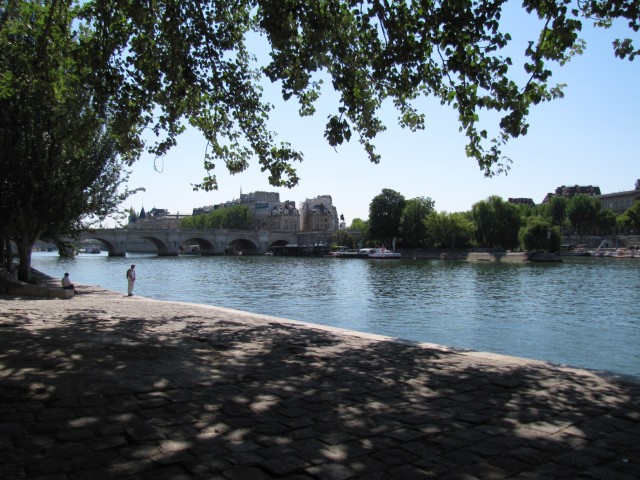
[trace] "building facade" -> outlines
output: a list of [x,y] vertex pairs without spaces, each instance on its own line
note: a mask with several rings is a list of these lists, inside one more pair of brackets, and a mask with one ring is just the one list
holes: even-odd
[[620,192],[607,194],[599,195],[602,209],[607,209],[611,210],[616,214],[621,214],[631,207],[635,201],[640,201],[640,180],[637,179],[634,190]]
[[577,185],[573,186],[561,186],[556,188],[554,193],[548,193],[545,197],[542,203],[545,204],[554,196],[560,196],[565,197],[569,199],[578,194],[583,194],[589,196],[600,196],[601,194],[600,188],[596,186],[580,186]]
[[334,231],[339,229],[339,219],[336,207],[332,203],[332,197],[329,195],[323,195],[312,199],[308,199],[303,202],[300,208],[301,227],[301,231]]
[[253,220],[252,228],[261,230],[280,231],[299,231],[299,213],[295,206],[295,202],[291,201],[281,202],[279,193],[275,192],[269,192],[257,191],[250,193],[240,195],[239,204],[247,207],[252,214]]
[[331,232],[340,229],[340,220],[336,208],[332,203],[332,197],[328,195],[323,195],[310,199],[305,200],[298,209],[295,202],[290,200],[281,201],[278,192],[265,192],[258,191],[240,195],[241,198],[213,206],[201,207],[193,209],[193,215],[205,213],[222,208],[238,205],[246,206],[252,214],[253,221],[252,228],[260,230],[296,232],[310,232],[314,231]]
[[529,198],[508,198],[508,202],[512,204],[518,205],[529,206],[535,206],[533,199]]
[[167,210],[154,208],[147,212],[142,208],[138,216],[130,215],[127,228],[133,228],[137,229],[146,228],[165,228],[170,229],[175,228],[179,228],[181,219],[187,215],[172,214]]

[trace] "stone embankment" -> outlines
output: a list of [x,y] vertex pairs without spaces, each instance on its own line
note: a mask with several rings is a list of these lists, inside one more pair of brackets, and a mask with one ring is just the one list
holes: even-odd
[[56,281],[34,270],[33,272],[34,283],[23,282],[17,279],[14,272],[7,272],[6,269],[0,269],[0,293],[46,298],[51,298],[68,299],[74,296],[74,290],[66,290],[61,287],[60,280]]
[[558,255],[553,253],[537,252],[515,252],[493,251],[471,251],[462,249],[440,250],[407,249],[401,250],[403,258],[424,259],[455,260],[459,260],[475,262],[485,261],[492,262],[517,263],[529,261],[538,262],[558,262],[562,261]]
[[306,479],[604,479],[631,480],[640,478],[640,384],[605,374],[488,353],[461,351],[214,307],[150,300],[88,286],[78,286],[81,293],[68,301],[0,294],[0,479],[28,479]]

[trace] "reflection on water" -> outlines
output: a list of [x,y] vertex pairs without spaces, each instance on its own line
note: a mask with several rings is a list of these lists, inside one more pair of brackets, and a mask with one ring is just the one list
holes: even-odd
[[242,257],[158,257],[154,255],[135,255],[110,258],[104,255],[82,255],[72,259],[62,259],[52,253],[34,253],[33,266],[57,278],[68,270],[74,282],[101,286],[124,293],[126,289],[125,270],[130,263],[137,263],[138,280],[135,293],[151,298],[209,304],[281,317],[463,348],[521,356],[640,376],[640,325],[636,307],[640,286],[640,259],[571,259],[559,264],[510,264],[429,260],[384,261],[324,258]]

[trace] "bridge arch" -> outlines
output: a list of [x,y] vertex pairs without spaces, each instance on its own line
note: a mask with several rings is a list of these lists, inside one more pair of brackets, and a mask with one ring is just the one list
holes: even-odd
[[107,250],[109,256],[125,256],[125,249],[122,241],[121,242],[110,240],[99,235],[98,236],[92,235],[94,236],[87,236],[83,237],[82,241],[97,241],[101,243],[103,247]]
[[175,241],[169,244],[158,238],[153,236],[148,236],[144,235],[137,238],[151,242],[156,248],[159,256],[178,256],[178,246]]
[[199,236],[195,236],[186,239],[179,248],[180,253],[194,253],[189,251],[189,247],[195,244],[198,246],[197,252],[201,255],[218,255],[222,253],[221,251],[217,250],[213,242],[205,238]]
[[288,240],[282,239],[278,239],[280,240],[276,240],[270,243],[269,248],[276,247],[282,247],[288,245],[290,242]]
[[252,241],[248,239],[240,237],[229,239],[224,247],[224,251],[225,255],[258,255],[260,251],[259,247]]

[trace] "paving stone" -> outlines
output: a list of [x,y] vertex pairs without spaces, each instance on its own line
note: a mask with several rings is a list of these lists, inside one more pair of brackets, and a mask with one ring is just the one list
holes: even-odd
[[[500,359],[433,350],[413,345],[280,322],[253,315],[188,305],[161,304],[137,298],[145,316],[118,295],[109,300],[109,320],[91,306],[91,293],[68,304],[30,300],[29,314],[48,321],[4,329],[0,341],[3,380],[12,371],[12,388],[0,384],[0,475],[1,479],[94,480],[118,478],[143,479],[282,479],[293,480],[450,478],[490,480],[629,479],[640,477],[640,386],[582,371],[505,357]],[[81,369],[59,370],[59,360],[40,361],[56,350],[84,359]],[[0,322],[7,307],[0,302]],[[102,291],[95,301],[111,293]]]
[[322,464],[307,468],[306,471],[314,477],[326,480],[344,480],[355,477],[355,472],[345,465],[332,463],[328,464]]
[[230,480],[271,480],[273,477],[260,469],[256,467],[246,467],[242,468],[237,468],[225,471],[224,473],[224,477]]
[[180,465],[172,465],[167,467],[154,469],[150,471],[145,473],[143,476],[144,479],[155,480],[192,480],[192,475]]
[[286,476],[303,471],[305,468],[310,467],[309,463],[295,456],[289,455],[275,458],[268,460],[260,465],[269,473],[277,477],[281,477]]
[[400,448],[390,448],[388,449],[379,450],[371,454],[371,457],[381,462],[391,466],[406,464],[415,461],[418,457],[411,452]]
[[10,463],[2,462],[0,465],[0,478],[5,479],[20,479],[25,478],[26,474],[24,464],[21,462]]

